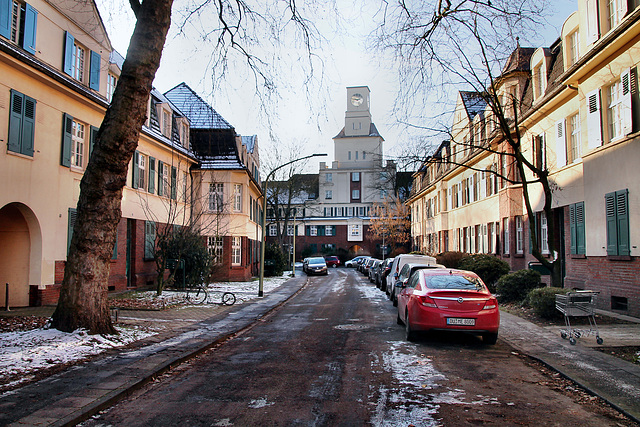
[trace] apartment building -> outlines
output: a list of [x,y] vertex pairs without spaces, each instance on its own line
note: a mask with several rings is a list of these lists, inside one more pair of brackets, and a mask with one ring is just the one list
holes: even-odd
[[216,262],[217,267],[214,272],[214,279],[248,281],[259,272],[259,252],[261,236],[262,189],[260,183],[260,163],[257,136],[239,136],[235,129],[185,83],[181,83],[164,94],[184,113],[191,123],[191,146],[199,162],[190,169],[194,185],[192,197],[192,219],[206,238],[209,250]]
[[[599,308],[640,316],[640,283],[636,273],[640,267],[638,245],[640,238],[639,170],[636,166],[640,157],[640,104],[637,69],[640,58],[640,9],[637,2],[622,0],[579,0],[577,10],[566,19],[559,39],[550,47],[516,48],[498,80],[498,96],[506,107],[516,101],[524,155],[533,164],[549,172],[552,187],[553,231],[542,213],[545,197],[540,186],[528,185],[534,216],[529,218],[524,207],[521,179],[506,156],[482,150],[469,149],[474,142],[500,145],[500,134],[490,108],[482,108],[483,94],[460,92],[453,123],[453,138],[440,146],[414,176],[414,189],[410,202],[413,214],[412,233],[414,247],[431,253],[453,250],[475,253],[493,253],[510,263],[513,270],[524,268],[532,261],[530,227],[532,222],[543,256],[561,259],[564,287],[597,290]],[[550,253],[549,235],[555,235],[558,253]]]

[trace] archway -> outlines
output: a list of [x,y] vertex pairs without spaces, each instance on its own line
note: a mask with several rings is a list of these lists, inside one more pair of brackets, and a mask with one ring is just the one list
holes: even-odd
[[9,305],[13,307],[29,306],[29,283],[39,284],[39,278],[41,259],[41,243],[39,227],[32,211],[27,207],[19,203],[12,203],[0,208],[0,304],[3,308],[6,303],[5,284],[9,283]]

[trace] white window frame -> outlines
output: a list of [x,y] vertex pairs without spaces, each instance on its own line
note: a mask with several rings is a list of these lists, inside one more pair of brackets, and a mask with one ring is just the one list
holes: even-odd
[[224,183],[210,183],[209,186],[209,204],[208,202],[209,211],[214,212],[222,212],[223,208]]
[[623,136],[623,111],[622,113],[623,106],[622,83],[620,79],[618,79],[606,88],[607,104],[607,133],[608,141],[613,141]]
[[315,225],[311,225],[310,228],[310,236],[317,236],[318,234],[317,230],[317,226]]
[[79,168],[84,168],[85,153],[85,149],[86,145],[85,143],[86,131],[87,126],[82,123],[72,119],[72,138],[71,161],[71,166]]
[[349,233],[351,237],[360,237],[361,233],[361,225],[359,224],[353,224],[349,226]]
[[107,77],[107,98],[109,102],[111,102],[115,89],[118,80],[116,76],[108,72]]
[[223,260],[223,237],[219,236],[208,236],[208,251],[210,255],[213,259],[214,264],[222,264]]
[[147,190],[146,183],[147,179],[146,178],[146,174],[147,166],[146,168],[147,160],[147,156],[141,153],[138,153],[138,190]]
[[359,200],[360,198],[360,191],[359,189],[355,189],[353,190],[352,191],[352,199],[357,200],[355,199]]
[[161,108],[162,114],[162,133],[165,137],[170,138],[171,138],[171,130],[172,126],[171,119],[172,115],[170,111],[164,108]]
[[326,225],[325,228],[325,236],[333,236],[333,226],[329,225]]
[[510,235],[509,222],[509,218],[503,218],[503,254],[505,255],[509,255],[510,253]]
[[277,236],[277,230],[278,224],[274,223],[270,223],[272,224],[269,224],[269,236],[273,237]]
[[567,148],[568,159],[569,163],[575,162],[581,159],[581,121],[579,111],[577,113],[571,116],[568,121],[570,129],[568,141],[569,146]]
[[85,74],[85,67],[87,52],[85,48],[74,42],[72,60],[72,72],[71,74],[73,78],[81,82],[85,81],[84,80]]
[[287,236],[293,236],[294,234],[294,225],[292,224],[287,224]]
[[332,190],[325,190],[325,199],[332,199]]
[[168,198],[171,196],[170,187],[170,176],[169,178],[171,166],[170,165],[165,163],[163,166],[162,176],[162,180],[163,196]]
[[233,236],[232,239],[232,258],[231,265],[233,266],[237,266],[241,265],[241,260],[242,260],[241,256],[242,254],[241,241],[242,243],[241,237],[237,236]]
[[234,212],[242,212],[242,184],[234,184]]
[[325,176],[325,181],[328,182],[332,182],[332,173],[326,173]]
[[351,181],[354,182],[359,182],[360,180],[360,172],[352,172],[351,175]]
[[519,216],[515,216],[516,239],[516,254],[524,254],[524,233],[523,220],[522,216],[518,215]]
[[580,43],[579,30],[576,30],[567,37],[569,41],[569,50],[570,48],[569,57],[569,64],[570,66],[574,64],[579,60],[580,56]]
[[548,226],[546,214],[543,212],[540,216],[540,246],[542,254],[549,254],[548,235]]

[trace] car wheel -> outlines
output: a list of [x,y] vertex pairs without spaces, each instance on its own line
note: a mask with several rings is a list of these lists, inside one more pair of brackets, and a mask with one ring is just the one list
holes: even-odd
[[407,341],[413,342],[415,339],[415,333],[411,328],[408,313],[405,318],[405,337]]
[[397,307],[398,303],[397,297],[396,297],[394,293],[392,296],[393,306],[396,307]]
[[486,333],[482,335],[483,339],[483,343],[490,345],[495,345],[497,341],[498,335],[498,333]]
[[397,315],[397,320],[396,320],[398,325],[403,325],[404,323],[401,317],[400,316],[399,312]]

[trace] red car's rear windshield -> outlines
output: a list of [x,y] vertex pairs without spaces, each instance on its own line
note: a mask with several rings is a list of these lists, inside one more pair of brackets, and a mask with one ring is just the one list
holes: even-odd
[[452,290],[469,290],[482,291],[486,289],[478,278],[472,276],[452,275],[435,275],[433,276],[425,276],[425,281],[427,288],[431,289]]

